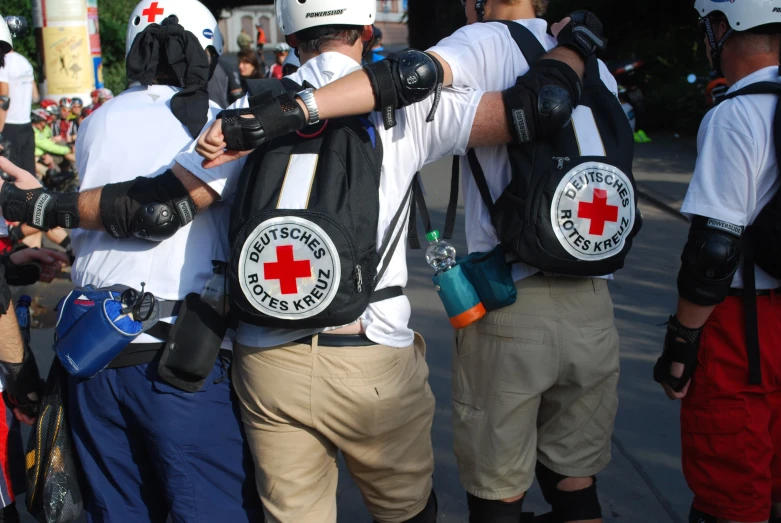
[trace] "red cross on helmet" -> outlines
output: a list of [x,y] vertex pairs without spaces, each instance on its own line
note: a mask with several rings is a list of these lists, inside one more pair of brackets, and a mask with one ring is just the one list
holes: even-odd
[[212,47],[219,56],[223,51],[223,41],[217,21],[208,9],[202,4],[196,0],[142,0],[131,13],[128,25],[126,44],[126,55],[129,51],[136,36],[152,23],[160,23],[166,18],[172,15],[176,16],[181,26],[195,36],[204,49]]

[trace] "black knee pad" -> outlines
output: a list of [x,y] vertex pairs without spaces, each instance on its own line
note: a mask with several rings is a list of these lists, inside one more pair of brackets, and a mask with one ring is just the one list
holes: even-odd
[[423,510],[412,518],[405,521],[405,523],[434,523],[436,522],[438,510],[437,499],[434,491],[432,490],[427,503]]
[[467,493],[467,497],[469,512],[469,523],[517,523],[521,521],[524,498],[512,503],[507,503],[500,500],[486,500],[479,498]]
[[591,486],[577,491],[563,491],[558,489],[558,484],[567,477],[551,470],[538,462],[536,468],[536,475],[545,499],[552,508],[552,523],[566,523],[572,521],[596,519],[601,518],[601,506],[598,499],[596,485],[596,478],[592,476],[593,482]]
[[717,518],[700,511],[692,507],[690,510],[689,519],[689,523],[717,523]]

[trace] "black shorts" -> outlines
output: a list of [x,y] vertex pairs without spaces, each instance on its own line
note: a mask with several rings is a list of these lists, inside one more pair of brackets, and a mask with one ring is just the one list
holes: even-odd
[[33,128],[31,123],[23,124],[12,124],[6,123],[2,132],[3,136],[10,141],[11,145],[10,159],[14,164],[30,173],[35,174],[35,140]]

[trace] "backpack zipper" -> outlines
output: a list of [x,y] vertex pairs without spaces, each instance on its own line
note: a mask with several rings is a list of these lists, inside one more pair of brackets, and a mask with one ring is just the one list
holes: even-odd
[[553,157],[552,159],[557,162],[557,167],[558,171],[563,169],[565,163],[571,161],[569,157]]
[[357,288],[357,292],[360,293],[362,292],[363,281],[362,280],[362,269],[360,265],[356,265],[355,270],[356,284]]

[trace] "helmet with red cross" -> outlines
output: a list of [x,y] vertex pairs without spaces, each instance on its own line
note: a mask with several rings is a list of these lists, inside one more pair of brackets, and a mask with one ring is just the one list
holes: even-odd
[[151,24],[155,23],[159,24],[166,18],[172,15],[176,16],[180,25],[195,36],[204,49],[212,47],[217,54],[221,55],[223,51],[223,39],[217,21],[208,8],[196,0],[142,0],[131,13],[128,25],[126,44],[126,54],[128,54],[136,36]]

